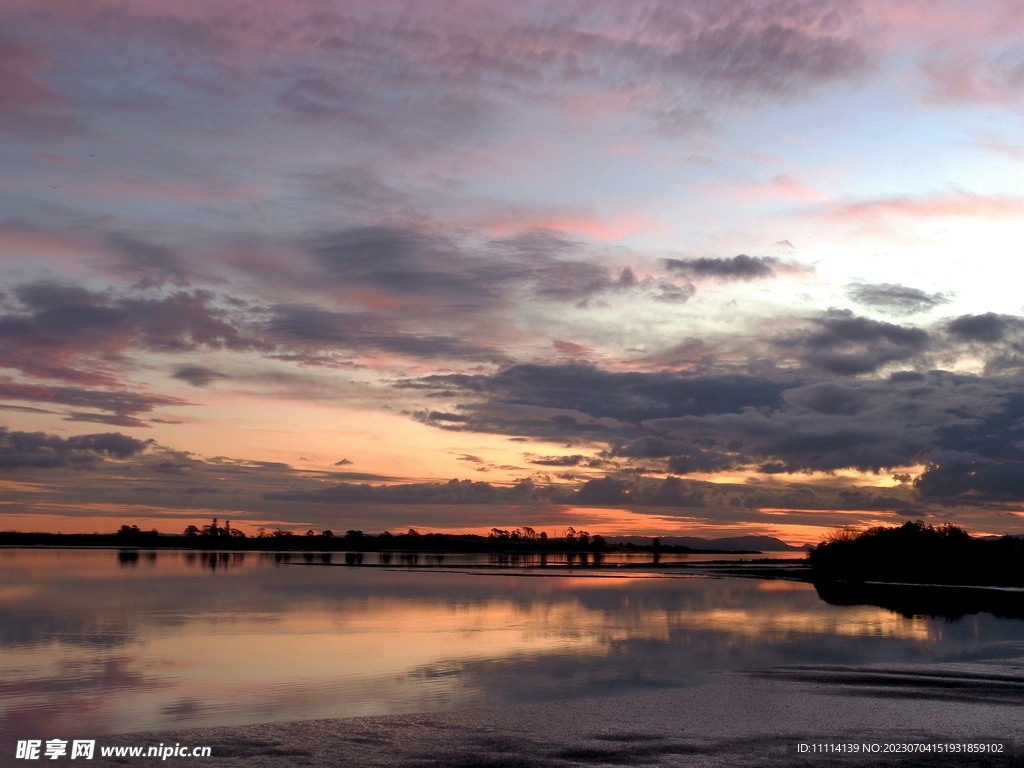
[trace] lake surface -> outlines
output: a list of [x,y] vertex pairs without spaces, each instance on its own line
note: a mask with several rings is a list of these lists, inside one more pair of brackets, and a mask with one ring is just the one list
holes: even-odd
[[704,682],[717,672],[799,664],[849,664],[972,660],[1024,656],[1024,621],[977,613],[958,620],[903,616],[874,606],[828,606],[808,584],[640,571],[625,573],[580,569],[489,569],[421,567],[325,567],[300,555],[285,563],[273,554],[235,553],[216,556],[166,551],[125,556],[110,550],[11,550],[0,550],[0,730],[14,738],[86,736],[120,732],[421,711],[614,695]]

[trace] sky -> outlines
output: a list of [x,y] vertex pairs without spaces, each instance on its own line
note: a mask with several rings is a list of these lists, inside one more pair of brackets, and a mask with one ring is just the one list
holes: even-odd
[[528,525],[557,536],[569,526],[607,535],[774,535],[794,544],[817,541],[832,528],[898,524],[909,519],[958,524],[977,534],[1024,533],[1024,304],[1018,267],[1024,238],[1024,5],[1009,0],[416,2],[285,0],[201,4],[162,0],[5,0],[0,24],[0,529],[106,532],[125,522],[172,533],[215,516],[243,529],[484,531]]

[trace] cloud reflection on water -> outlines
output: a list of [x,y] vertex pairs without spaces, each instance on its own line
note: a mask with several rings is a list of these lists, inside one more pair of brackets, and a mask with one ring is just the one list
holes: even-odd
[[975,614],[956,622],[903,616],[876,607],[833,607],[820,600],[811,585],[738,579],[526,577],[372,568],[330,568],[275,564],[275,558],[253,554],[214,563],[188,553],[163,552],[124,566],[111,551],[9,551],[0,553],[0,573],[6,586],[0,594],[0,730],[21,734],[90,734],[159,728],[389,713],[584,697],[698,683],[714,672],[806,663],[860,663],[979,657],[1024,639],[1024,623]]

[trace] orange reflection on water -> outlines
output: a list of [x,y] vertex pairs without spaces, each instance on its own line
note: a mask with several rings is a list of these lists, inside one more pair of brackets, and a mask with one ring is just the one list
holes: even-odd
[[795,634],[845,636],[870,636],[927,641],[932,637],[929,622],[922,618],[906,618],[890,612],[882,612],[872,607],[856,607],[832,613],[812,611],[790,611],[782,613],[744,609],[715,609],[692,613],[681,612],[669,618],[676,626],[721,632],[737,637],[759,637],[764,639]]
[[116,551],[6,551],[0,552],[0,731],[33,738],[37,730],[69,735],[415,711],[626,692],[640,687],[690,684],[709,669],[760,668],[796,658],[813,661],[821,644],[839,642],[854,661],[857,653],[933,648],[949,625],[866,606],[840,607],[824,604],[808,584],[741,579],[588,577],[581,573],[530,578],[505,571],[497,575],[398,569],[277,565],[274,557],[254,554],[215,560],[191,553],[161,552],[155,557],[123,560]]

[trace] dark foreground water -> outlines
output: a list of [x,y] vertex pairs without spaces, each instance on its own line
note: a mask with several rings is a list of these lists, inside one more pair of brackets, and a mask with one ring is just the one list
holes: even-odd
[[60,733],[66,736],[434,710],[603,696],[698,684],[722,670],[762,670],[781,665],[961,661],[1024,656],[1024,621],[980,613],[953,620],[903,616],[879,607],[826,605],[810,585],[794,582],[635,572],[624,576],[585,570],[468,572],[439,569],[332,567],[278,562],[273,555],[233,554],[212,560],[197,553],[163,552],[124,557],[113,551],[0,550],[0,731],[12,735]]

